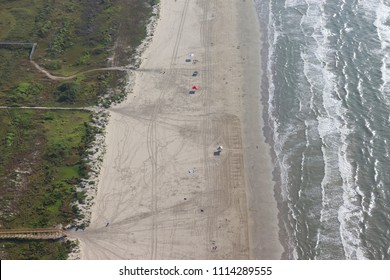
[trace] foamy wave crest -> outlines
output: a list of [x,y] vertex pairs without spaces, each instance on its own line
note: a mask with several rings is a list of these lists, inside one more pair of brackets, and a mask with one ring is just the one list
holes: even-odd
[[382,95],[386,97],[384,98],[387,105],[390,105],[389,96],[390,98],[390,55],[389,57],[390,49],[390,8],[389,4],[385,4],[383,0],[381,0],[376,8],[376,19],[374,23],[377,29],[378,36],[381,44],[382,56],[383,54],[381,70],[382,76],[382,80],[383,82],[380,88]]
[[376,0],[369,1],[365,0],[358,0],[358,4],[357,6],[359,10],[365,14],[366,18],[370,19],[374,18],[375,14],[375,11],[378,4],[378,1]]
[[317,1],[309,0],[305,2],[307,6],[306,12],[301,19],[300,25],[302,32],[306,37],[305,44],[301,52],[301,58],[303,61],[303,69],[304,75],[310,87],[311,100],[310,105],[311,109],[321,107],[317,121],[317,127],[319,135],[323,143],[322,151],[324,158],[324,168],[325,173],[321,184],[322,204],[321,214],[320,218],[321,226],[318,230],[315,250],[317,254],[316,258],[331,258],[332,256],[327,251],[328,245],[333,245],[341,242],[337,234],[338,222],[335,218],[335,211],[340,205],[340,201],[334,198],[335,193],[332,190],[332,182],[338,170],[334,152],[332,148],[337,140],[337,135],[338,119],[334,117],[340,105],[330,94],[334,91],[335,79],[334,74],[327,69],[327,64],[329,56],[334,51],[328,46],[327,39],[331,32],[326,28],[326,20],[323,9],[324,1]]
[[378,39],[380,41],[381,49],[376,53],[380,56],[382,56],[382,64],[380,69],[382,76],[382,84],[380,87],[380,91],[382,94],[387,105],[390,105],[390,55],[389,57],[390,49],[390,2],[385,0],[377,0],[375,1],[359,1],[359,8],[364,11],[368,20],[371,21],[374,19],[373,24],[376,28]]
[[[275,20],[272,13],[270,13],[268,29],[269,55],[267,68],[269,87],[268,113],[270,124],[273,130],[274,146],[275,153],[277,157],[281,172],[281,183],[282,199],[285,201],[289,200],[287,187],[288,183],[288,171],[290,167],[287,161],[288,158],[282,155],[283,146],[288,139],[288,137],[294,133],[294,128],[292,127],[283,132],[283,135],[279,134],[279,126],[278,119],[276,115],[275,105],[275,86],[273,73],[272,69],[273,67],[273,63],[275,48],[274,48],[277,44],[280,33],[277,28],[275,24]],[[270,1],[270,10],[272,9]]]
[[363,212],[359,203],[356,182],[352,170],[352,166],[347,157],[347,136],[349,133],[345,127],[344,129],[344,133],[341,134],[341,138],[343,144],[340,149],[339,158],[339,164],[341,175],[343,182],[342,186],[343,190],[343,204],[338,211],[338,217],[340,224],[340,231],[345,253],[347,259],[365,259],[361,248],[360,231],[359,225],[362,221],[363,217]]
[[390,0],[327,1],[323,0],[273,0],[261,5],[269,5],[268,41],[269,45],[267,72],[269,85],[268,120],[273,131],[274,149],[276,156],[276,163],[280,169],[282,196],[288,211],[287,219],[283,220],[288,230],[290,248],[289,257],[296,258],[332,259],[336,258],[361,259],[375,255],[375,251],[369,242],[377,219],[384,219],[380,211],[389,195],[383,186],[389,183],[390,177],[386,171],[390,149],[387,144],[388,131],[382,129],[390,123],[388,111],[390,104]]
[[306,1],[304,0],[286,0],[285,3],[285,8],[289,8],[298,6],[305,5],[306,3]]
[[[272,1],[269,1],[268,8],[269,12],[268,25],[268,53],[267,74],[269,87],[268,90],[269,95],[268,104],[268,112],[269,124],[273,131],[273,135],[274,149],[277,159],[276,164],[279,164],[280,171],[281,193],[282,198],[285,203],[288,199],[287,185],[288,183],[288,171],[287,171],[289,167],[286,161],[287,158],[282,156],[281,153],[283,142],[279,140],[278,127],[279,126],[275,108],[275,83],[273,73],[275,51],[275,47],[277,44],[280,33],[276,25],[276,21],[272,12]],[[289,247],[292,251],[290,253],[290,257],[295,259],[299,257],[298,256],[297,247],[294,240],[291,237],[288,242],[289,243]],[[285,227],[287,229],[292,226],[290,221],[285,221],[284,219],[283,223],[290,225]]]
[[308,37],[307,42],[301,54],[304,64],[304,74],[310,85],[312,94],[321,94],[322,106],[318,113],[318,131],[323,143],[322,151],[324,156],[325,174],[321,184],[322,197],[321,228],[327,229],[323,231],[319,230],[317,237],[318,239],[316,248],[319,253],[318,258],[328,258],[329,254],[326,248],[333,244],[342,243],[346,259],[351,259],[360,257],[359,221],[361,220],[362,213],[359,207],[354,203],[357,196],[354,179],[352,175],[351,166],[347,157],[347,137],[351,132],[347,127],[345,117],[345,109],[337,93],[337,87],[336,75],[332,72],[330,64],[337,54],[335,50],[330,47],[329,37],[335,35],[327,28],[327,24],[331,19],[326,16],[324,10],[325,1],[306,0],[307,9],[301,20],[301,30]]

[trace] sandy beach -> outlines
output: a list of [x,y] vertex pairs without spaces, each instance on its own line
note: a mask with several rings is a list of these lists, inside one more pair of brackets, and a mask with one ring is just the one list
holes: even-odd
[[[90,225],[85,231],[69,232],[69,237],[80,239],[81,259],[280,259],[283,249],[279,241],[278,215],[272,179],[272,161],[262,131],[263,127],[260,94],[260,30],[252,0],[161,0],[160,15],[152,41],[142,56],[141,66],[135,73],[134,87],[127,100],[109,110],[111,115],[107,129],[106,140],[107,146]],[[219,156],[214,153],[217,146],[224,146]],[[194,94],[189,94],[192,86],[198,86]]]

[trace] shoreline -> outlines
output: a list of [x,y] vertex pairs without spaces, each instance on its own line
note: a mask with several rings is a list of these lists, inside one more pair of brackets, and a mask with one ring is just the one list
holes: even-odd
[[[271,146],[267,142],[265,135],[267,128],[265,121],[267,114],[264,104],[267,99],[265,92],[263,77],[265,57],[262,55],[265,46],[264,34],[266,34],[265,27],[260,25],[259,19],[256,10],[254,2],[253,8],[250,14],[243,12],[246,17],[242,17],[244,21],[248,21],[243,25],[250,25],[249,21],[258,23],[251,30],[247,30],[246,41],[249,46],[246,51],[248,59],[252,63],[245,68],[245,92],[259,93],[250,95],[243,99],[244,107],[243,114],[244,120],[243,137],[246,144],[245,155],[245,168],[247,175],[247,185],[248,191],[247,195],[249,203],[248,208],[251,213],[253,225],[251,230],[252,234],[252,242],[251,258],[256,259],[281,259],[284,249],[279,238],[280,227],[278,218],[279,210],[277,206],[275,184],[272,173],[274,169],[271,151]],[[258,131],[253,131],[254,126],[258,128]]]
[[[95,126],[103,131],[98,133],[90,149],[96,151],[93,155],[89,157],[90,162],[90,166],[92,170],[89,175],[89,180],[83,181],[79,184],[83,187],[78,186],[78,189],[85,191],[87,204],[77,204],[83,216],[81,219],[74,221],[74,225],[68,225],[67,228],[73,230],[74,226],[80,227],[82,225],[89,226],[91,220],[92,210],[98,189],[98,185],[101,179],[104,166],[102,164],[106,151],[106,139],[107,127],[110,117],[109,110],[98,107],[95,112],[94,117],[97,119],[93,122],[98,124]],[[140,45],[138,46],[132,59],[134,62],[125,67],[129,67],[126,78],[126,84],[123,90],[127,92],[126,98],[132,92],[134,85],[134,70],[129,69],[138,69],[142,61],[142,56],[145,51],[152,40],[153,36],[159,17],[160,4],[155,4],[153,8],[152,14],[146,27],[146,36]],[[80,244],[80,240],[74,237],[68,237],[69,240],[76,241],[76,246],[68,256],[67,260],[75,260],[80,259],[81,255]],[[114,55],[107,60],[110,65],[114,59]],[[112,103],[111,106],[119,105],[122,101]],[[89,181],[96,182],[90,186],[86,187]]]
[[[269,154],[271,149],[265,142],[262,129],[264,125],[260,92],[260,30],[254,31],[253,25],[259,25],[253,1],[241,3],[232,1],[221,3],[218,7],[214,1],[184,1],[180,3],[169,3],[163,0],[161,4],[160,18],[150,45],[142,55],[140,70],[135,72],[135,80],[133,89],[124,102],[109,110],[111,114],[106,137],[107,148],[100,176],[98,192],[92,211],[91,225],[84,231],[70,233],[71,237],[79,239],[82,259],[280,259],[282,252],[280,243],[276,204],[272,179],[272,161]],[[194,83],[200,84],[201,88],[194,96],[188,95],[188,88]],[[219,158],[212,155],[214,147],[223,144],[225,149]],[[194,51],[197,62],[192,64],[185,63],[186,55]],[[190,73],[199,69],[200,77],[192,78]],[[226,19],[233,27],[232,31],[226,25]]]
[[[269,116],[268,112],[269,104],[268,105],[269,97],[269,70],[266,63],[262,63],[261,68],[261,83],[260,87],[261,93],[261,102],[263,110],[262,114],[263,126],[262,132],[265,144],[268,148],[273,167],[272,174],[271,174],[274,187],[274,198],[277,204],[278,213],[279,241],[283,249],[283,253],[281,255],[281,259],[288,259],[289,250],[288,239],[288,235],[284,221],[285,221],[284,216],[287,215],[288,210],[283,202],[281,192],[280,171],[280,167],[274,164],[277,160],[273,147],[274,147],[273,131],[269,122]],[[262,0],[254,0],[259,23],[264,26],[268,26],[269,22],[269,9],[262,3],[258,3]],[[269,30],[263,28],[261,35],[261,46],[260,54],[261,60],[266,62],[269,57]]]

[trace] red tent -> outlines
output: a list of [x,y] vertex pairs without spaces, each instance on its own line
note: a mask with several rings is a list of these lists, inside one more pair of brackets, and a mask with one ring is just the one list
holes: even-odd
[[199,86],[194,85],[193,87],[192,85],[192,89],[196,90],[199,89]]

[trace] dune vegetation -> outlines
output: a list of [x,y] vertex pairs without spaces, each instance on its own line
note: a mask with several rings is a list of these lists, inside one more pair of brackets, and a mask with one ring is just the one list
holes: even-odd
[[[0,228],[20,228],[49,227],[70,225],[81,215],[76,202],[82,203],[85,198],[84,193],[76,188],[82,179],[88,178],[89,167],[87,159],[89,149],[97,133],[103,133],[93,122],[93,112],[76,108],[91,106],[108,107],[111,103],[124,97],[123,87],[126,82],[126,72],[105,70],[91,71],[95,69],[126,66],[131,63],[137,47],[146,36],[146,26],[152,13],[152,8],[156,1],[150,0],[16,0],[10,1],[0,0],[0,107],[0,195]],[[65,259],[74,245],[64,241],[0,241],[0,259]],[[63,77],[75,76],[68,79],[51,79],[34,67],[29,58],[31,50],[31,45],[3,44],[10,42],[25,42],[38,44],[31,60],[53,75]],[[69,108],[71,110],[41,110],[21,108],[26,106],[59,107]]]

